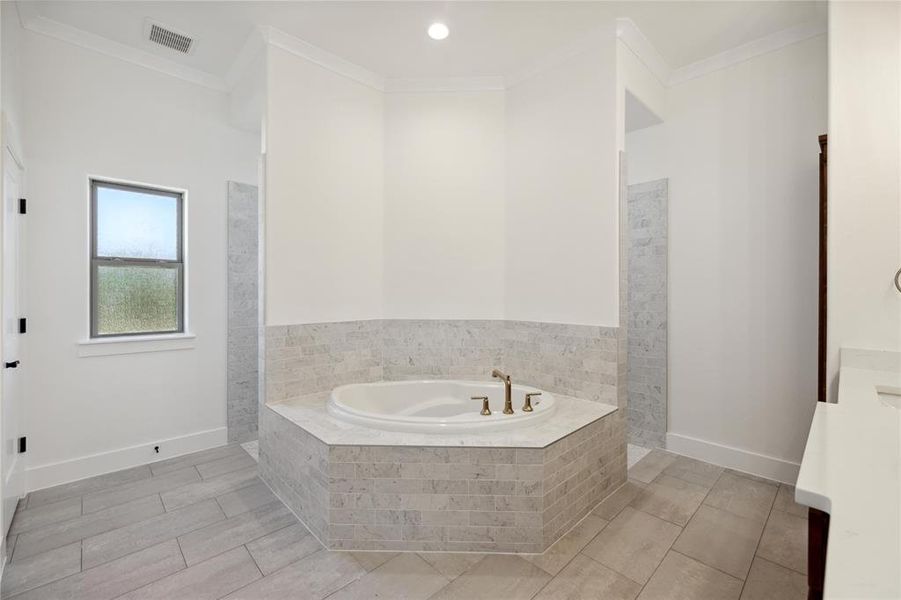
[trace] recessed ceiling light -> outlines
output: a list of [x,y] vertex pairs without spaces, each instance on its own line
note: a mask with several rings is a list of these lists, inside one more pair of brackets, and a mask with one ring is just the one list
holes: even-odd
[[429,37],[435,40],[442,40],[448,37],[449,33],[449,28],[444,24],[439,22],[435,22],[429,26],[428,31]]

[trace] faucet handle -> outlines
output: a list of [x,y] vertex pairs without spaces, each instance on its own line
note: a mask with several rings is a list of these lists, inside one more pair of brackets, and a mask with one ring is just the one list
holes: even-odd
[[470,398],[473,400],[481,400],[483,404],[480,414],[484,416],[488,416],[492,414],[489,407],[489,400],[487,396],[474,396]]
[[531,402],[532,397],[537,396],[542,396],[541,392],[534,392],[530,393],[525,393],[525,401],[524,405],[522,409],[525,412],[533,412],[533,408]]

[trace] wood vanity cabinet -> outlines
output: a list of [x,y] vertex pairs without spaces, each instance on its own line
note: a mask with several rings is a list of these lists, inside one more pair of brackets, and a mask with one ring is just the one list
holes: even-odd
[[[826,322],[827,308],[826,299],[827,287],[827,135],[819,135],[819,258],[818,345],[818,401],[826,402]],[[808,508],[808,599],[818,600],[823,599],[827,543],[828,541],[829,514],[814,508]]]

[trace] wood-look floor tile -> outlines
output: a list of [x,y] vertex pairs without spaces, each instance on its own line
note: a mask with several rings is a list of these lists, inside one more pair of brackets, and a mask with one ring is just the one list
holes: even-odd
[[186,562],[190,566],[208,559],[226,550],[236,547],[297,523],[297,518],[280,502],[276,502],[238,515],[232,518],[218,521],[204,527],[198,528],[178,538]]
[[432,596],[432,600],[497,600],[502,598],[506,600],[524,600],[532,598],[551,578],[546,572],[520,557],[510,555],[490,554],[475,565]]
[[808,523],[806,519],[774,509],[771,513],[763,533],[757,554],[765,559],[804,574],[807,574],[807,535]]
[[64,499],[81,496],[112,487],[133,482],[151,477],[151,469],[146,465],[140,466],[102,475],[36,491],[29,493],[26,508],[30,509],[56,502]]
[[29,591],[15,597],[16,600],[110,600],[171,574],[186,567],[175,539],[148,548]]
[[602,501],[591,513],[608,521],[616,517],[622,509],[631,503],[644,488],[646,485],[636,480],[627,480],[624,484]]
[[321,550],[289,565],[248,585],[226,597],[229,600],[283,600],[289,598],[303,598],[303,600],[320,600],[366,574],[365,569],[352,557],[344,553]]
[[262,575],[243,545],[208,560],[182,570],[122,596],[118,600],[216,600],[259,579]]
[[189,468],[114,487],[83,496],[84,514],[88,514],[109,508],[136,499],[178,488],[202,480],[195,468]]
[[429,552],[425,553],[419,553],[421,557],[440,573],[449,579],[452,580],[458,577],[468,570],[485,557],[485,554],[473,553],[456,553]]
[[725,469],[722,467],[684,456],[680,456],[663,470],[663,474],[681,479],[704,487],[708,489],[712,487]]
[[640,584],[646,583],[680,533],[682,529],[669,522],[631,508],[627,507],[611,522],[583,549],[582,553]]
[[257,462],[247,452],[233,456],[229,456],[216,460],[196,465],[196,468],[204,479],[238,470],[256,466]]
[[265,483],[260,481],[246,487],[221,495],[216,498],[226,516],[231,517],[278,500]]
[[640,492],[630,505],[634,508],[643,511],[681,526],[685,525],[703,501],[708,491],[706,487],[662,474]]
[[801,518],[808,519],[809,507],[796,503],[794,499],[795,491],[795,487],[787,484],[781,484],[779,488],[773,508]]
[[670,551],[639,596],[639,600],[738,600],[742,588],[742,581],[676,552]]
[[38,554],[17,562],[6,565],[3,574],[2,586],[0,586],[0,596],[6,598],[63,578],[81,571],[81,544],[77,542],[50,551]]
[[743,589],[741,600],[806,600],[808,593],[808,586],[806,577],[799,573],[766,560],[758,556],[754,560]]
[[77,518],[19,534],[12,561],[19,561],[33,555],[123,527],[160,515],[165,512],[161,501],[158,495],[153,495]]
[[535,600],[579,600],[592,599],[615,600],[634,600],[642,589],[640,585],[584,555],[578,555],[535,596]]
[[388,561],[396,557],[399,553],[391,552],[369,551],[352,551],[348,553],[368,572],[375,570]]
[[193,504],[209,498],[213,498],[251,485],[257,481],[257,466],[228,473],[195,483],[189,484],[161,494],[162,499],[166,510],[173,510]]
[[658,449],[655,449],[628,470],[628,477],[643,483],[649,483],[657,477],[664,469],[675,461],[678,456]]
[[240,456],[244,450],[239,444],[233,444],[232,445],[222,446],[172,458],[150,464],[149,466],[155,476],[189,467],[198,465],[228,457]]
[[608,521],[593,515],[589,515],[562,537],[541,555],[529,555],[522,557],[552,575],[556,575],[607,525]]
[[82,513],[81,497],[74,497],[28,509],[20,509],[16,511],[8,534],[13,535],[79,517]]
[[751,565],[764,525],[763,521],[742,517],[710,506],[702,505],[689,522],[673,546],[674,550],[741,579],[746,577]]
[[225,518],[215,501],[211,499],[182,509],[162,514],[158,516],[95,536],[83,540],[83,568],[87,569],[161,542],[165,540],[172,539]]
[[329,596],[329,600],[366,600],[380,598],[395,600],[426,600],[447,584],[448,580],[417,555],[410,553],[402,553],[372,571]]
[[774,484],[745,477],[726,472],[718,480],[704,500],[704,504],[730,512],[739,516],[765,522],[768,516],[777,492],[778,486]]
[[309,532],[303,524],[298,523],[259,538],[246,544],[248,550],[264,575],[268,575],[317,551],[324,549],[317,539]]

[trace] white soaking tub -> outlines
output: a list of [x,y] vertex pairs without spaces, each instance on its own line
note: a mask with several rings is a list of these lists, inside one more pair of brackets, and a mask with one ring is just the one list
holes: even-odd
[[[513,415],[503,414],[504,402],[504,384],[498,381],[420,380],[416,381],[383,382],[345,385],[333,389],[327,404],[328,413],[338,419],[363,426],[392,431],[427,433],[465,433],[477,430],[496,430],[527,427],[546,421],[553,414],[555,402],[553,395],[531,387],[513,384],[512,389]],[[481,415],[482,401],[470,399],[474,396],[488,396],[492,414],[488,416]],[[525,393],[542,392],[532,398],[533,412],[522,412]]]

